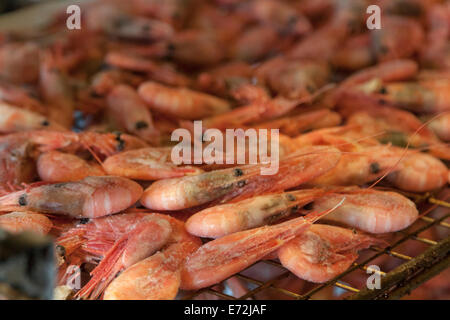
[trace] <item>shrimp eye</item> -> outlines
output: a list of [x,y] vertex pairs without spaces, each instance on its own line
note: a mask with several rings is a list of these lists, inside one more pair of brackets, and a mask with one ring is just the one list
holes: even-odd
[[27,204],[26,194],[24,194],[20,196],[18,200],[19,205],[22,206],[26,206]]
[[238,177],[243,175],[243,173],[242,169],[241,169],[238,168],[234,170],[234,176]]
[[295,201],[296,200],[295,196],[294,196],[291,194],[287,194],[287,199],[290,201]]
[[370,169],[371,173],[375,174],[379,173],[381,169],[379,164],[376,162],[370,164]]
[[387,91],[386,87],[381,87],[380,92],[382,94],[386,94],[387,92]]
[[46,127],[47,126],[51,125],[50,124],[48,120],[43,120],[45,121],[42,121],[41,125]]
[[91,220],[88,218],[81,218],[79,222],[81,224],[86,224]]
[[136,121],[135,128],[138,130],[148,128],[148,126],[147,122],[143,121],[138,121],[137,123]]

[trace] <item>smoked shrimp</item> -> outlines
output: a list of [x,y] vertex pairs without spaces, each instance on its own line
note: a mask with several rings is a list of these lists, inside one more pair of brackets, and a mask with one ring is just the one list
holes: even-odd
[[106,175],[102,168],[96,164],[87,162],[87,161],[73,154],[56,151],[50,151],[40,155],[36,162],[37,172],[42,181],[53,182],[67,182],[81,180],[90,176],[102,176]]
[[0,214],[0,228],[13,233],[17,233],[25,231],[30,231],[38,234],[45,235],[49,233],[52,228],[53,224],[49,218],[42,214],[34,212],[28,211],[23,212],[13,212],[5,214]]
[[26,210],[65,215],[78,218],[94,218],[112,214],[124,210],[128,208],[137,202],[142,194],[142,187],[135,182],[121,177],[104,176],[102,177],[88,177],[82,180],[74,182],[53,183],[53,184],[48,183],[40,186],[33,186],[25,190],[11,193],[4,196],[0,197],[0,210],[3,211],[15,210],[20,211]]
[[199,237],[214,238],[218,238],[233,233],[273,223],[280,219],[284,218],[297,211],[302,207],[318,198],[326,192],[319,189],[313,190],[303,190],[255,197],[238,202],[220,205],[208,208],[192,215],[186,222],[186,230],[190,233]]
[[121,236],[107,252],[97,267],[91,272],[92,278],[76,295],[82,298],[87,298],[94,299],[98,298],[101,294],[121,271],[125,270],[145,258],[151,255],[161,248],[168,240],[172,231],[170,224],[165,220],[152,215],[148,215],[140,220],[136,225],[128,225],[126,232]]
[[151,148],[142,148],[119,153],[106,159],[102,166],[108,174],[120,176],[132,179],[143,180],[156,180],[179,177],[187,175],[194,175],[202,173],[202,170],[198,168],[190,166],[177,166],[171,162],[170,158],[172,149],[169,147]]
[[185,261],[187,256],[195,251],[200,247],[201,243],[200,239],[190,235],[186,231],[182,222],[169,216],[160,216],[169,222],[172,228],[172,232],[166,244],[162,250],[130,267],[117,277],[107,288],[104,295],[104,300],[167,300],[174,299],[178,292],[181,282],[181,269]]
[[358,251],[370,247],[371,245],[383,243],[383,241],[348,229],[338,227],[319,224],[315,224],[298,236],[281,247],[277,251],[281,264],[300,278],[315,283],[323,283],[334,278],[349,268],[358,257]]
[[[65,264],[80,265],[84,262],[98,263],[91,273],[92,279],[75,294],[79,297],[85,299],[94,299],[99,297],[118,274],[135,263],[151,255],[167,243],[172,233],[172,227],[165,217],[157,214],[134,213],[130,211],[126,213],[94,219],[87,222],[83,222],[63,233],[57,240],[57,245],[63,250]],[[64,283],[65,277],[62,273],[59,282]],[[59,268],[64,272],[64,266]]]
[[107,97],[107,106],[114,119],[124,127],[127,131],[136,135],[146,141],[156,144],[158,144],[159,134],[153,123],[152,115],[144,102],[133,88],[125,85],[118,85],[111,90]]
[[435,118],[430,121],[427,126],[443,141],[448,142],[450,142],[450,112],[443,114],[439,115]]
[[346,192],[345,189],[340,192],[329,194],[314,200],[313,211],[331,209],[345,197],[345,201],[324,219],[336,222],[368,232],[373,233],[384,233],[393,232],[404,229],[412,224],[418,217],[418,211],[414,203],[407,198],[395,192],[381,191],[370,189],[350,189]]
[[260,171],[263,165],[249,165],[238,168],[232,168],[213,171],[193,176],[156,181],[144,192],[141,203],[148,208],[159,210],[176,210],[188,208],[215,201],[241,200],[264,192],[268,193],[285,190],[302,184],[332,169],[338,162],[341,156],[340,152],[336,149],[331,147],[313,147],[299,150],[297,154],[280,161],[278,173],[274,175],[261,175]]
[[185,88],[181,88],[177,89],[164,86],[154,82],[146,82],[139,87],[138,92],[142,99],[148,104],[150,108],[172,117],[184,119],[193,120],[226,112],[230,109],[230,104],[225,100],[203,93],[198,92]]
[[405,191],[420,192],[432,191],[433,190],[438,189],[446,185],[447,181],[446,175],[447,167],[440,160],[428,154],[421,153],[406,156],[399,164],[399,170],[396,170],[387,176],[387,180],[393,183],[397,187]]
[[66,129],[62,126],[54,122],[49,121],[49,119],[41,114],[4,103],[0,103],[0,133],[11,133],[23,131],[48,129],[49,130],[58,130],[65,131]]

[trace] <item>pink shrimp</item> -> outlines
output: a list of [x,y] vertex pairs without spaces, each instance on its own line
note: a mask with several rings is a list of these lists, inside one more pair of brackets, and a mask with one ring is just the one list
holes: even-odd
[[307,131],[324,128],[337,126],[341,123],[342,119],[341,115],[339,113],[326,109],[320,109],[302,113],[296,115],[286,116],[275,120],[271,120],[253,125],[254,128],[279,129],[281,133],[293,137],[298,136],[298,135]]
[[[379,30],[373,30],[371,34],[372,43],[372,47],[379,62],[410,57],[419,50],[423,43],[424,36],[424,32],[420,23],[412,19],[398,16],[388,16],[384,18],[383,24],[383,28]],[[403,31],[408,29],[408,34]]]
[[339,185],[341,186],[354,185],[362,185],[374,181],[388,173],[399,169],[397,165],[404,155],[404,150],[386,146],[368,146],[354,152],[344,153],[340,161],[335,168],[308,183],[315,186]]
[[305,60],[286,61],[279,67],[272,70],[268,71],[266,75],[267,81],[270,86],[274,91],[283,96],[290,99],[298,99],[310,96],[315,92],[326,84],[330,75],[329,67],[324,63]]
[[[90,150],[102,156],[108,156],[116,153],[122,150],[136,147],[135,137],[131,139],[127,135],[104,134],[100,134],[92,132],[76,133],[72,132],[31,130],[31,131],[19,132],[0,137],[0,166],[5,170],[0,170],[0,184],[17,185],[23,182],[32,182],[35,175],[35,169],[34,160],[40,153],[58,149],[63,149],[69,151],[86,150]],[[137,146],[142,148],[146,144]]]
[[222,113],[227,111],[230,109],[230,105],[227,101],[204,93],[198,92],[185,88],[172,88],[153,82],[146,82],[139,87],[138,92],[142,99],[149,104],[150,108],[167,115],[177,118],[193,120]]
[[437,80],[426,80],[415,82],[403,82],[386,84],[385,88],[386,94],[384,95],[385,101],[397,106],[418,112],[429,113],[437,113],[446,111],[450,111],[450,79],[444,79]]
[[315,224],[303,233],[278,249],[278,256],[282,265],[302,279],[317,283],[322,283],[332,279],[349,268],[358,257],[358,251],[369,247],[374,244],[379,244],[384,242],[378,239],[346,229],[328,225]]
[[430,8],[427,13],[427,22],[429,29],[426,36],[426,40],[427,44],[421,49],[420,56],[421,61],[425,66],[432,67],[449,67],[445,58],[445,53],[448,43],[448,39],[450,35],[450,25],[448,22],[450,18],[450,11],[446,8],[445,4],[436,4]]
[[227,129],[232,128],[238,128],[243,125],[249,124],[260,121],[271,119],[275,117],[281,116],[289,112],[302,102],[299,100],[291,100],[280,97],[272,99],[257,99],[249,104],[231,110],[227,112],[206,118],[203,122],[203,126],[209,128]]
[[341,48],[339,48],[334,54],[332,58],[332,65],[340,69],[349,70],[350,71],[362,69],[370,66],[374,62],[374,58],[372,53],[370,49],[370,36],[367,34],[361,34],[363,35],[358,35],[348,38]]
[[107,158],[103,164],[103,167],[108,174],[126,177],[131,179],[144,180],[156,180],[169,178],[180,177],[187,175],[195,175],[203,172],[201,169],[190,166],[177,166],[170,161],[171,147],[162,147],[160,148],[142,148],[135,150],[126,151]]
[[447,181],[447,166],[438,159],[428,154],[421,153],[417,153],[404,158],[399,165],[399,169],[391,173],[387,176],[387,180],[394,184],[397,187],[405,191],[420,192],[432,191],[433,190],[438,189],[446,185]]
[[427,126],[443,141],[448,142],[450,142],[450,112],[448,113],[442,114],[436,117],[429,122]]
[[94,218],[112,214],[126,209],[135,204],[142,194],[142,187],[135,182],[121,177],[104,176],[102,177],[88,177],[82,180],[75,182],[71,182],[48,184],[32,187],[27,190],[19,191],[11,193],[0,198],[0,210],[3,211],[15,210],[19,211],[28,210],[32,210],[40,212],[67,215],[73,217],[83,217]]
[[345,200],[340,207],[336,209],[324,219],[336,222],[368,232],[373,233],[385,233],[398,231],[406,228],[412,224],[418,217],[418,211],[414,203],[407,198],[395,192],[380,191],[371,189],[363,189],[351,188],[347,190],[338,191],[335,193],[326,195],[315,200],[313,210],[325,210],[333,207],[345,197]]
[[234,59],[237,60],[249,62],[254,62],[262,59],[275,51],[279,50],[284,44],[280,39],[279,35],[276,29],[269,25],[256,25],[245,30],[236,40],[231,47],[229,55]]
[[206,287],[217,283],[246,268],[279,248],[290,240],[304,232],[316,221],[328,213],[310,214],[305,218],[301,217],[277,225],[267,226],[231,234],[207,243],[202,246],[188,257],[181,272],[181,288],[187,290],[194,290]]
[[52,228],[53,224],[50,219],[45,216],[45,215],[34,212],[28,211],[23,212],[13,212],[5,214],[0,214],[0,228],[10,232],[15,233],[26,231],[31,231],[35,233],[43,235],[47,234]]
[[106,175],[102,168],[95,164],[90,163],[75,155],[67,153],[63,153],[58,151],[52,151],[41,154],[39,157],[36,164],[38,175],[42,181],[53,182],[65,182],[81,180],[89,176],[102,176]]
[[164,248],[159,252],[135,264],[126,270],[109,285],[105,292],[104,296],[104,300],[165,300],[174,299],[178,292],[181,282],[181,269],[185,261],[187,256],[195,251],[200,247],[201,243],[200,239],[190,235],[185,231],[184,224],[180,221],[169,216],[161,216],[169,222],[172,228],[172,233]]
[[149,142],[158,144],[159,134],[153,123],[152,115],[145,104],[134,89],[126,85],[118,85],[113,88],[107,97],[107,102],[108,108],[114,119],[124,127],[127,131],[136,135]]
[[280,161],[278,173],[271,175],[260,175],[261,165],[249,165],[238,168],[232,168],[207,172],[199,175],[155,181],[150,187],[145,190],[141,203],[148,208],[160,210],[176,210],[188,208],[215,201],[224,202],[232,199],[236,201],[248,198],[257,194],[281,191],[300,185],[332,169],[340,159],[340,153],[337,149],[330,147],[312,147],[299,150],[296,154]]
[[127,232],[116,241],[111,249],[107,252],[98,266],[91,272],[92,278],[76,295],[82,298],[87,298],[94,299],[98,298],[118,274],[129,267],[151,255],[159,249],[168,241],[172,229],[170,225],[166,220],[150,215],[141,220],[139,223],[128,228]]
[[91,84],[91,90],[97,95],[103,96],[108,94],[113,88],[122,83],[127,84],[135,88],[139,86],[144,81],[144,77],[132,73],[124,70],[116,69],[107,70],[101,71],[95,74],[92,79]]
[[259,196],[233,203],[220,205],[208,208],[194,214],[186,222],[186,230],[190,233],[199,237],[214,238],[218,238],[233,233],[269,224],[286,217],[297,211],[303,206],[317,198],[323,195],[325,191],[318,189],[302,190],[290,192]]
[[66,129],[62,126],[54,122],[50,122],[48,118],[38,113],[0,102],[0,133],[11,133],[30,130],[39,130],[43,129],[54,130],[58,130],[65,131]]
[[253,70],[250,65],[241,61],[233,62],[222,64],[217,67],[204,72],[200,73],[197,80],[197,86],[203,91],[223,97],[229,97],[229,86],[233,87],[240,84],[249,82],[253,74]]
[[381,79],[384,82],[390,82],[404,80],[411,78],[417,74],[418,70],[418,65],[415,61],[406,59],[398,59],[392,60],[386,62],[382,62],[375,66],[363,69],[354,73],[342,82],[341,86],[344,87],[354,86],[375,78]]
[[[378,101],[372,97],[364,95],[352,94],[345,99],[338,102],[343,114],[352,112],[347,122],[350,124],[356,124],[361,130],[361,134],[368,135],[377,135],[378,140],[383,143],[391,143],[395,145],[405,147],[408,145],[419,148],[428,147],[430,153],[435,156],[442,159],[450,159],[450,150],[448,146],[440,141],[432,131],[428,128],[412,113],[394,108],[382,105],[380,101],[385,101],[382,99]],[[357,102],[364,99],[366,104],[364,107],[359,107]],[[358,112],[354,109],[358,107]]]
[[66,262],[71,263],[80,263],[73,258],[79,255],[83,259],[87,259],[91,256],[100,258],[101,262],[92,271],[90,281],[77,292],[77,296],[84,299],[94,299],[98,298],[118,274],[134,264],[151,255],[166,244],[172,232],[171,224],[164,218],[157,214],[126,213],[92,220],[86,224],[81,224],[60,236],[57,240],[58,245],[64,249]]

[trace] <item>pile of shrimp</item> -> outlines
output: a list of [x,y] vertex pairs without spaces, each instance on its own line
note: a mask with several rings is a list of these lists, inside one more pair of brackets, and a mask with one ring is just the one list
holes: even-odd
[[[292,273],[289,284],[326,282],[349,268],[359,258],[359,252],[372,246],[386,247],[389,236],[412,225],[420,216],[415,204],[405,194],[448,190],[450,146],[450,1],[426,0],[323,0],[317,1],[239,0],[98,0],[82,6],[81,30],[67,30],[65,11],[55,16],[46,28],[24,32],[2,32],[0,36],[0,227],[12,232],[30,231],[54,237],[56,245],[59,292],[72,299],[176,299],[186,292],[223,284],[238,297],[251,289],[234,275],[265,259],[277,260]],[[259,170],[266,164],[175,164],[171,159],[171,134],[177,127],[191,129],[194,120],[202,120],[205,129],[279,129],[279,171],[274,175],[262,175]],[[368,30],[366,8],[374,3],[381,7],[381,29]],[[67,286],[74,266],[88,275],[79,288]],[[270,274],[270,270],[258,270],[258,274]]]

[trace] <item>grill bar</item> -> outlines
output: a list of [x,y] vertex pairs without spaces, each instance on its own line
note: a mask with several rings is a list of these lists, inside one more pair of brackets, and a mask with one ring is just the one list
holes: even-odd
[[[350,299],[376,299],[381,296],[386,299],[390,297],[388,292],[392,287],[397,286],[401,288],[404,287],[403,290],[397,292],[393,297],[402,297],[398,294],[403,291],[407,292],[415,288],[423,282],[450,265],[450,258],[449,254],[450,250],[450,237],[441,241],[436,245],[429,248],[414,259],[401,265],[381,279],[381,288],[372,290],[366,288],[357,294],[350,297]],[[414,277],[418,278],[423,281],[413,281]]]

